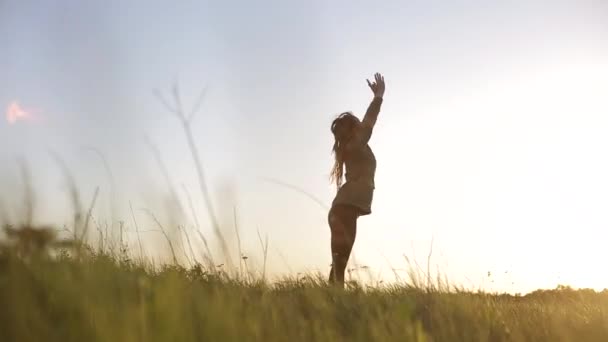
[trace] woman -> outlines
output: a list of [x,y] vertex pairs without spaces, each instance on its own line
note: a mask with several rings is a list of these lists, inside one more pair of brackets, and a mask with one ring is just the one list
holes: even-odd
[[[333,147],[333,152],[335,160],[331,173],[331,179],[336,185],[338,190],[328,215],[328,220],[331,232],[332,269],[329,277],[329,281],[343,287],[345,269],[355,240],[357,220],[359,216],[370,215],[373,196],[375,186],[374,179],[376,167],[376,159],[368,144],[382,104],[385,87],[384,77],[376,72],[374,82],[366,81],[373,92],[374,97],[367,110],[362,121],[349,112],[341,113],[332,123],[331,128],[335,141]],[[346,182],[342,184],[344,176]]]

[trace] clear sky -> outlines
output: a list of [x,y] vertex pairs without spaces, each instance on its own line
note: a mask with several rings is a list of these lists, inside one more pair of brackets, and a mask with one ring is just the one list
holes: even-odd
[[[608,256],[608,154],[608,3],[600,0],[483,2],[479,1],[215,1],[182,1],[175,3],[148,1],[69,1],[43,2],[0,0],[0,108],[5,109],[15,102],[35,116],[35,121],[0,122],[0,176],[3,206],[15,220],[21,211],[22,186],[16,157],[28,160],[36,190],[36,221],[63,224],[70,223],[70,204],[62,174],[48,151],[61,155],[78,182],[84,204],[88,206],[96,186],[101,190],[93,215],[100,222],[116,219],[132,226],[129,201],[143,230],[157,228],[141,208],[155,212],[168,227],[174,224],[164,212],[169,189],[145,139],[150,138],[159,149],[183,205],[188,208],[184,187],[192,194],[203,234],[212,235],[185,137],[178,121],[164,110],[152,92],[157,88],[167,91],[178,78],[186,106],[194,103],[201,88],[208,87],[206,99],[192,126],[221,220],[234,247],[233,207],[236,211],[244,252],[255,262],[261,255],[257,231],[270,236],[269,264],[274,272],[329,271],[329,235],[324,208],[301,193],[263,180],[269,178],[293,184],[329,205],[335,192],[327,180],[332,161],[329,125],[335,115],[350,109],[360,116],[373,96],[364,81],[378,71],[386,76],[387,89],[381,115],[370,144],[378,160],[375,198],[372,215],[361,219],[355,249],[356,261],[369,267],[376,277],[392,280],[394,268],[403,277],[407,256],[425,268],[432,241],[432,266],[462,286],[516,292],[567,284],[579,287],[608,288],[608,273],[602,271]],[[151,255],[159,245],[150,231],[146,249]],[[99,155],[89,148],[102,152],[110,168],[112,182]],[[194,225],[189,209],[183,224]]]

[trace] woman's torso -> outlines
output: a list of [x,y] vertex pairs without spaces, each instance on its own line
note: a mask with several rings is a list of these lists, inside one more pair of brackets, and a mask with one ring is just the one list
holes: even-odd
[[359,182],[363,182],[375,188],[375,184],[374,180],[376,168],[376,161],[374,153],[367,143],[359,148],[349,151],[345,163],[345,179],[347,183],[355,181]]

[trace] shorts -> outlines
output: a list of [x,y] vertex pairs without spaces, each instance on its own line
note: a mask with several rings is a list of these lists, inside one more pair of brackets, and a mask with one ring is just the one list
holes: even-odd
[[338,205],[349,205],[358,208],[361,216],[367,215],[371,214],[371,209],[374,191],[374,186],[366,182],[360,181],[348,181],[340,187],[332,203],[332,207]]

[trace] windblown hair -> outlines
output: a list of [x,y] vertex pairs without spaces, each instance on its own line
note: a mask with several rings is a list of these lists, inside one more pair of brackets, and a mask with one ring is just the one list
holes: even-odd
[[331,132],[333,133],[335,141],[332,149],[335,159],[331,172],[330,177],[331,182],[336,184],[339,189],[342,184],[343,183],[344,165],[347,156],[346,146],[352,137],[354,125],[360,120],[350,112],[344,112],[337,117],[331,124]]

